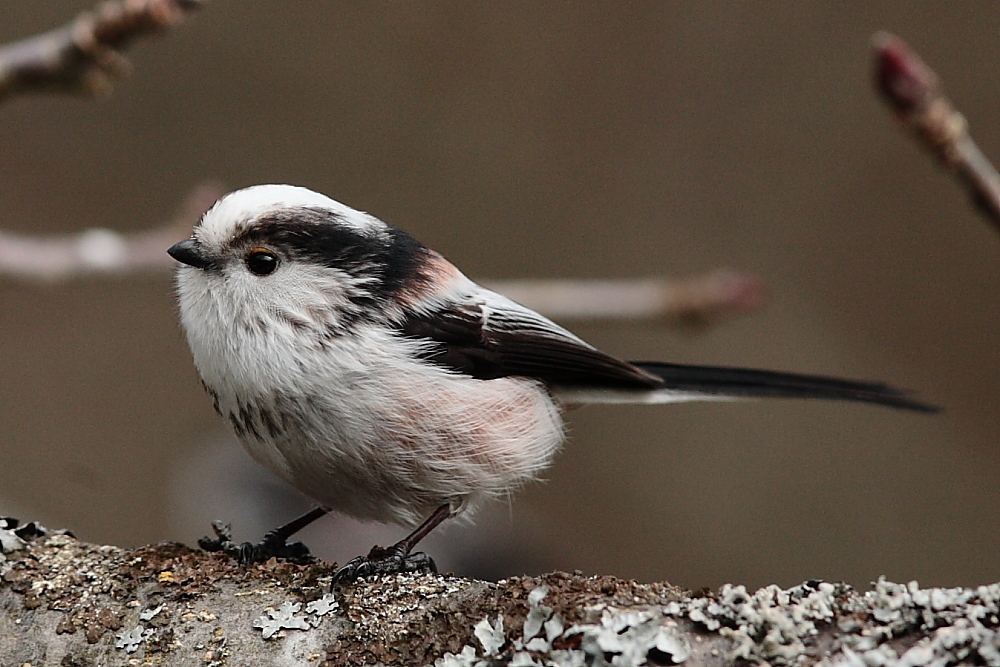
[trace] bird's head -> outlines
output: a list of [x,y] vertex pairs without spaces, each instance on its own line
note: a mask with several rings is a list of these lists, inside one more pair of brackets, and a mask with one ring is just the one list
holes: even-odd
[[377,317],[400,294],[420,283],[432,254],[409,235],[375,218],[306,188],[284,185],[260,185],[230,193],[218,201],[195,226],[191,237],[170,247],[169,254],[184,265],[178,269],[177,282],[182,315],[191,310],[213,309],[213,317],[236,318],[253,326],[275,324],[301,330],[325,330],[332,333],[358,319]]

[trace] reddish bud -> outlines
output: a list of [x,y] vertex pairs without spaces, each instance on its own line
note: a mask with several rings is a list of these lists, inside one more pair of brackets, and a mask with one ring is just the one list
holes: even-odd
[[876,57],[875,80],[876,87],[888,100],[899,113],[908,114],[925,107],[931,100],[940,95],[940,83],[937,76],[903,40],[896,36],[886,32],[879,32],[873,38],[872,42]]

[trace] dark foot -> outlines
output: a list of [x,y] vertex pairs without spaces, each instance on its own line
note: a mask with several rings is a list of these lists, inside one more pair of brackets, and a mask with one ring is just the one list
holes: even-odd
[[245,567],[255,563],[265,562],[273,557],[300,565],[304,565],[316,562],[306,545],[300,542],[287,543],[286,539],[279,529],[272,530],[257,544],[246,542],[238,545],[232,541],[231,526],[215,520],[212,525],[216,538],[203,537],[198,540],[199,547],[208,552],[224,552]]
[[405,549],[402,545],[398,544],[388,548],[374,546],[367,556],[360,556],[351,560],[338,570],[332,581],[332,586],[350,583],[359,578],[374,575],[404,573],[421,571],[437,573],[437,568],[432,558],[423,552],[406,553]]

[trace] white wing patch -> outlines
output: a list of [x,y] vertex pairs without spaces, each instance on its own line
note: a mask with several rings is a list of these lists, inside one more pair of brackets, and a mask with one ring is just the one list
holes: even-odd
[[488,327],[489,319],[492,313],[490,306],[486,303],[482,303],[480,307],[481,313],[481,324],[484,329]]

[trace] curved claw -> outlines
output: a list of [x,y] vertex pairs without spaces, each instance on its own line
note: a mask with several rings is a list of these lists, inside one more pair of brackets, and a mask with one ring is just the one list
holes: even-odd
[[243,542],[237,549],[236,559],[242,567],[246,567],[257,562],[262,562],[267,559],[260,558],[263,549],[249,542]]
[[239,546],[235,557],[241,565],[245,567],[257,563],[265,562],[273,557],[300,565],[310,564],[316,561],[307,546],[301,542],[286,543],[283,539],[282,541],[268,540],[266,536],[260,543],[256,544],[245,542]]
[[422,571],[437,572],[436,564],[430,556],[423,552],[416,552],[405,554],[392,548],[382,549],[375,546],[368,555],[354,558],[338,570],[333,577],[331,586],[335,586],[350,583],[359,578],[374,575],[405,573]]
[[222,551],[245,567],[255,563],[264,562],[274,557],[300,565],[310,564],[317,561],[306,546],[300,542],[287,543],[287,539],[300,530],[328,512],[325,508],[317,507],[299,517],[268,532],[257,545],[247,542],[237,545],[233,542],[231,526],[219,521],[213,521],[211,525],[216,538],[203,537],[198,540],[199,546],[206,551],[215,552]]
[[203,537],[198,540],[199,546],[206,551],[215,552],[223,552],[235,560],[243,567],[248,567],[253,564],[265,562],[273,556],[299,565],[309,564],[315,562],[315,558],[306,545],[300,542],[287,543],[282,540],[270,539],[268,535],[259,543],[255,544],[247,542],[237,545],[225,536],[218,536],[214,538]]

